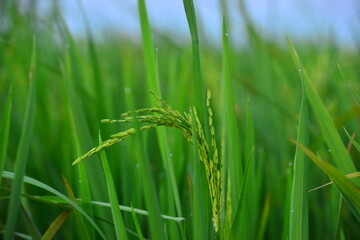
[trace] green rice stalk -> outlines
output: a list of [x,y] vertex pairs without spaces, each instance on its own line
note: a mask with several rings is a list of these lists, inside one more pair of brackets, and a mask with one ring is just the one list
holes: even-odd
[[[147,13],[145,2],[144,0],[138,0],[139,16],[141,25],[142,39],[143,47],[147,78],[147,83],[150,89],[154,89],[157,93],[161,94],[160,84],[158,75],[157,60],[154,49],[154,46],[151,34],[151,29],[148,18]],[[165,170],[166,176],[169,181],[166,181],[166,188],[168,192],[172,192],[172,195],[169,196],[167,200],[167,211],[170,213],[174,213],[176,208],[177,215],[181,217],[182,213],[179,193],[173,164],[172,160],[170,156],[170,148],[168,143],[168,139],[166,129],[158,128],[156,129],[157,137],[160,149],[161,157]],[[176,239],[177,234],[177,229],[175,229],[174,225],[170,225],[170,234]]]

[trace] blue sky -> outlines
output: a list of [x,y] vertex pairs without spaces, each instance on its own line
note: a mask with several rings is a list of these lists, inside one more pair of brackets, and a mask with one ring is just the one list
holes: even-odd
[[[283,41],[285,35],[289,35],[292,39],[300,41],[317,41],[331,38],[344,48],[351,48],[354,44],[354,36],[358,35],[360,28],[360,1],[354,0],[245,0],[248,11],[256,26],[266,37],[273,38]],[[92,29],[100,33],[104,30],[126,34],[136,38],[140,37],[140,29],[137,10],[137,0],[82,0],[85,10],[90,22]],[[158,32],[173,36],[180,41],[188,39],[189,35],[182,0],[146,0],[149,18],[153,28]],[[221,10],[218,0],[194,0],[199,21],[204,30],[205,37],[216,44],[220,44],[221,34]],[[84,31],[83,23],[75,0],[62,0],[60,3],[65,17],[73,33],[81,35]],[[243,21],[238,10],[238,1],[228,0],[231,19],[231,28],[228,33],[233,36],[233,41],[241,42],[245,39]]]

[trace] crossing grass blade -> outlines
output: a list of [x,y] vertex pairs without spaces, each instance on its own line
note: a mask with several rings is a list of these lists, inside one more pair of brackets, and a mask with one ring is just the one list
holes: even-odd
[[[301,151],[297,146],[293,164],[293,174],[291,194],[290,205],[290,210],[289,217],[290,215],[289,232],[289,240],[301,240],[308,239],[308,194],[306,190],[307,184],[307,160],[303,151]],[[309,138],[307,101],[304,84],[302,64],[294,47],[289,39],[287,38],[293,60],[298,71],[302,87],[302,99],[300,108],[299,121],[297,136],[297,141],[305,145],[308,145]]]
[[[60,197],[56,196],[35,196],[28,194],[23,194],[23,196],[33,200],[60,207],[65,207],[63,206],[69,203]],[[148,212],[145,210],[122,205],[117,206],[121,211],[126,212],[132,213],[133,210],[136,214],[137,214],[145,216],[148,216]],[[181,217],[177,217],[161,214],[161,216],[164,220],[168,220],[180,223],[185,221],[185,218]],[[101,207],[111,208],[111,204],[106,202],[95,201],[91,201],[90,204]],[[79,203],[84,202],[82,199],[76,199],[76,202]]]
[[345,201],[352,212],[360,223],[360,189],[337,169],[333,166],[317,157],[316,155],[303,145],[295,140],[290,140],[298,147],[316,164],[319,168],[331,178],[333,183],[337,186],[337,188],[342,195]]
[[[105,235],[94,221],[79,205],[63,194],[50,186],[33,178],[24,175],[23,182],[37,187],[47,191],[59,197],[64,200],[67,204],[71,205],[74,209],[81,213],[90,223],[95,229],[98,232],[102,239],[106,239]],[[11,179],[15,179],[15,172],[3,171],[2,175],[4,178]]]
[[70,210],[65,210],[53,221],[45,232],[41,239],[42,240],[49,240],[53,239],[58,231],[64,223],[65,221],[68,217],[70,213]]
[[13,239],[15,230],[17,223],[18,211],[20,204],[21,196],[21,192],[23,185],[23,181],[25,173],[28,158],[28,154],[32,133],[34,118],[35,115],[36,97],[36,43],[34,36],[33,45],[29,75],[30,90],[29,91],[23,124],[20,141],[18,147],[15,165],[15,177],[12,188],[6,224],[6,232],[3,239],[8,240]]
[[[12,107],[12,87],[10,87],[9,92],[7,98],[6,105],[3,116],[0,122],[1,123],[0,134],[0,143],[1,141],[0,150],[0,173],[3,171],[7,155],[7,151],[9,138],[10,127],[10,123]],[[0,175],[0,185],[1,187],[2,178]]]
[[[111,210],[114,223],[115,230],[117,239],[122,239],[126,240],[127,236],[122,216],[120,210],[118,206],[119,206],[117,195],[114,184],[112,175],[105,152],[103,150],[100,154],[100,156],[103,168],[104,174],[105,174],[108,193],[111,206]],[[99,132],[99,145],[103,144],[102,143],[101,137]]]

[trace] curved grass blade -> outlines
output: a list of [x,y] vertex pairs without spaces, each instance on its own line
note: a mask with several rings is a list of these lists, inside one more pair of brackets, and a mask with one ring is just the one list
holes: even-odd
[[[34,196],[27,194],[23,194],[24,196],[25,197],[38,201],[45,203],[50,204],[61,207],[66,207],[68,203],[63,199],[57,196]],[[161,217],[164,219],[177,222],[180,223],[186,220],[182,217],[177,217],[161,214]],[[97,206],[111,208],[111,204],[109,203],[97,201],[91,201],[90,204]],[[148,211],[142,209],[134,208],[133,208],[135,213],[141,215],[148,216]],[[118,206],[121,211],[132,213],[132,208],[127,206],[119,205]],[[76,199],[76,202],[83,202],[83,200],[81,199]]]
[[55,235],[61,227],[65,221],[68,217],[70,213],[70,210],[65,210],[54,220],[46,231],[41,239],[42,240],[49,240],[53,239]]
[[[312,83],[304,67],[300,67],[299,71],[303,72],[305,89],[306,89],[307,98],[313,110],[317,122],[323,137],[329,149],[333,159],[336,165],[340,172],[344,174],[354,172],[356,172],[356,169],[341,139],[331,118],[329,113],[325,107],[321,99]],[[297,63],[301,62],[299,57],[293,45],[289,39],[288,43],[292,51],[293,57]],[[360,184],[360,181],[356,180],[356,185]]]
[[17,221],[18,212],[20,204],[21,197],[21,193],[28,157],[28,153],[30,144],[30,140],[32,135],[33,124],[35,112],[36,90],[36,81],[35,77],[36,67],[36,42],[34,37],[33,46],[30,66],[29,77],[30,87],[30,91],[28,96],[26,109],[20,141],[17,152],[16,160],[15,165],[15,176],[11,192],[11,196],[9,206],[6,224],[6,232],[4,238],[6,240],[13,239],[16,225]]
[[324,161],[319,158],[312,152],[302,144],[296,141],[291,139],[292,142],[296,145],[325,173],[331,178],[333,182],[344,198],[345,201],[354,215],[360,223],[360,189],[346,177],[338,170],[330,164]]
[[[122,239],[126,240],[127,238],[126,232],[122,216],[118,206],[119,205],[114,184],[113,179],[111,172],[110,167],[108,163],[106,155],[104,151],[101,151],[100,156],[104,172],[106,179],[106,183],[110,202],[111,206],[111,210],[114,223],[115,230],[117,239]],[[102,143],[101,137],[99,132],[99,145],[103,144]]]
[[[10,127],[10,123],[12,104],[12,87],[10,87],[5,108],[3,118],[1,122],[0,137],[1,146],[0,147],[0,172],[2,172],[4,168],[7,152],[9,136]],[[0,175],[0,185],[1,187],[2,178]]]
[[[69,198],[55,189],[33,178],[26,176],[24,176],[23,181],[24,182],[40,188],[45,190],[59,197],[65,201],[66,203],[70,205],[82,214],[90,223],[93,226],[103,239],[106,239],[105,235],[91,217],[77,204]],[[13,179],[15,178],[15,173],[6,171],[3,171],[2,175],[4,178]]]

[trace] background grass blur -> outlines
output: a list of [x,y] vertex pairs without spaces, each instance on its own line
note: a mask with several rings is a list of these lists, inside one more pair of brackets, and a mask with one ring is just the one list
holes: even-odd
[[[288,139],[295,139],[305,145],[319,157],[333,165],[342,175],[356,172],[360,165],[360,152],[352,145],[344,152],[350,141],[343,128],[358,142],[360,105],[358,98],[360,89],[359,50],[345,51],[330,42],[322,42],[315,45],[296,43],[296,50],[262,38],[246,16],[247,47],[240,47],[231,41],[232,32],[223,31],[223,49],[214,48],[200,39],[199,73],[194,72],[195,41],[180,45],[167,36],[152,33],[147,21],[145,4],[139,11],[142,28],[143,45],[126,38],[109,35],[96,42],[88,24],[86,38],[77,38],[71,34],[61,14],[55,5],[51,12],[40,19],[36,13],[36,0],[25,9],[20,9],[15,1],[0,1],[0,12],[0,134],[0,169],[16,173],[13,181],[8,173],[1,181],[0,200],[0,232],[10,240],[14,234],[19,238],[30,239],[51,238],[51,231],[59,239],[97,239],[101,236],[111,239],[126,235],[130,239],[144,238],[161,239],[192,239],[197,236],[206,239],[237,239],[351,239],[360,237],[358,206],[351,196],[359,196],[359,184],[356,179],[352,180],[355,187],[347,192],[342,189],[348,182],[330,186],[308,193],[312,189],[330,181],[329,177],[303,155],[295,154],[296,146]],[[197,168],[196,152],[178,130],[170,129],[140,133],[108,149],[102,159],[97,154],[78,166],[70,166],[76,158],[98,144],[99,129],[104,140],[114,133],[133,127],[130,123],[115,125],[99,124],[103,118],[118,119],[122,112],[152,106],[150,87],[175,109],[182,112],[205,103],[201,91],[212,90],[211,103],[218,143],[223,142],[224,169],[224,190],[230,188],[231,199],[230,206],[222,216],[221,236],[216,236],[211,224],[211,208],[205,176],[201,165]],[[24,174],[45,184],[68,196],[73,203],[79,198],[78,203],[92,222],[61,197],[51,198],[45,187],[35,187],[34,181],[23,179]],[[97,206],[89,201],[110,202],[149,211],[149,216],[131,213],[131,208],[118,214],[114,208]],[[185,1],[190,29],[193,22],[190,12],[192,1]],[[304,211],[300,220],[290,216],[295,207]],[[183,218],[163,219],[159,214]],[[202,81],[196,88],[192,81]],[[13,233],[8,233],[13,221]],[[241,195],[245,201],[237,201]],[[302,228],[296,229],[300,221]],[[297,201],[303,208],[296,207]]]

